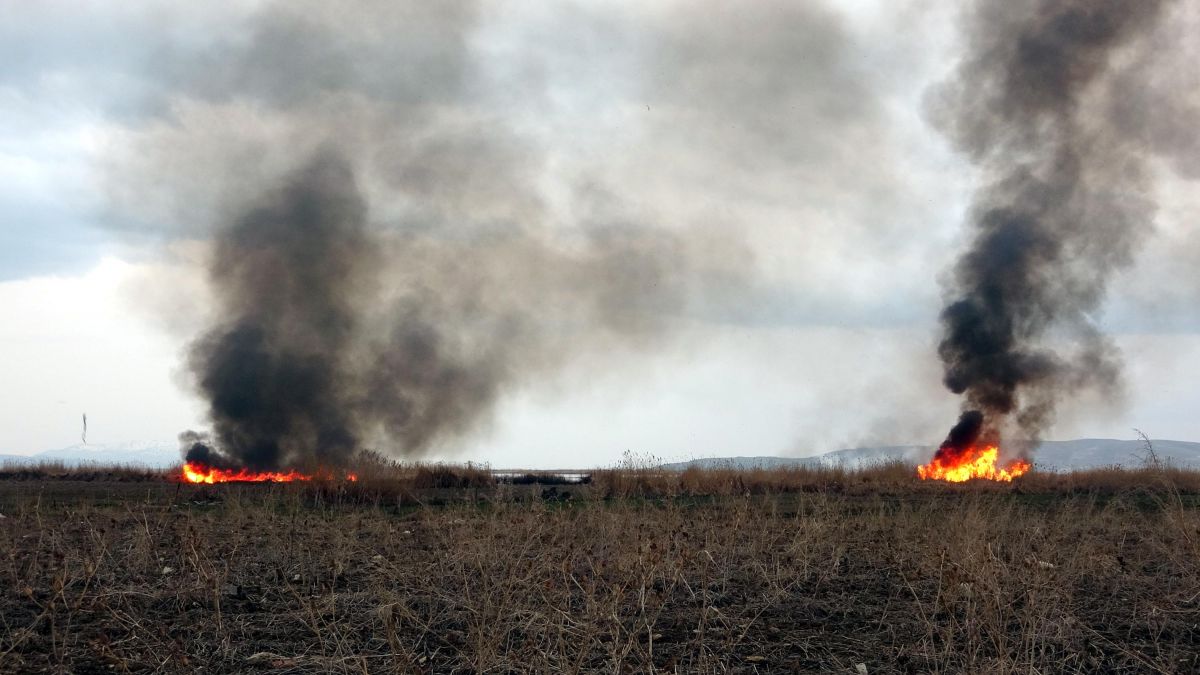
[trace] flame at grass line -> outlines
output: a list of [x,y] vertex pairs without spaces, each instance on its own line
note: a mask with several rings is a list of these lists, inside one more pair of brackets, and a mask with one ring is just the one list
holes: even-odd
[[971,446],[957,452],[939,452],[929,463],[917,467],[918,476],[923,480],[941,480],[951,482],[963,482],[973,479],[981,479],[1008,482],[1028,472],[1032,467],[1030,463],[1023,459],[1017,459],[1002,468],[997,466],[999,451],[997,446],[991,445],[981,447]]
[[[194,462],[186,462],[181,469],[181,479],[187,483],[209,484],[231,482],[285,482],[319,480],[332,480],[336,475],[323,470],[313,474],[305,474],[295,470],[276,472],[271,471],[257,472],[243,468],[235,469],[221,469]],[[352,482],[357,481],[357,475],[353,473],[345,473],[344,479]]]

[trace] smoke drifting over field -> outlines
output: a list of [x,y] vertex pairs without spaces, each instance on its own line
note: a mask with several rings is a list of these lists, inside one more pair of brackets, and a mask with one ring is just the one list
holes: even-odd
[[370,439],[390,439],[401,452],[420,453],[438,441],[472,431],[485,420],[505,389],[554,369],[574,353],[601,346],[654,339],[664,328],[658,313],[682,308],[694,254],[676,239],[643,231],[611,232],[572,251],[557,250],[525,233],[499,233],[471,242],[372,230],[366,223],[366,207],[348,163],[333,153],[318,155],[219,235],[210,274],[220,308],[218,324],[192,345],[189,364],[210,407],[217,458],[208,440],[191,433],[182,438],[192,459],[219,466],[228,462],[260,469],[314,461],[327,465],[341,464]]
[[[208,279],[215,297],[211,324],[189,347],[187,368],[210,409],[211,432],[186,432],[180,436],[187,459],[214,466],[244,466],[259,470],[300,465],[340,466],[365,446],[413,456],[486,427],[497,404],[507,394],[539,378],[554,378],[579,355],[628,353],[665,338],[702,297],[734,292],[749,275],[745,249],[736,239],[711,230],[671,231],[627,215],[618,200],[595,185],[584,186],[567,216],[551,212],[537,184],[544,150],[491,114],[480,98],[466,38],[477,16],[471,5],[373,3],[353,17],[333,14],[324,4],[279,3],[254,18],[248,36],[220,50],[168,64],[191,87],[177,105],[175,123],[144,134],[137,147],[151,168],[182,148],[197,160],[172,172],[165,220],[212,242]],[[215,119],[233,124],[225,135],[204,132]]]
[[[337,465],[363,446],[406,455],[451,448],[487,429],[503,403],[546,384],[589,391],[578,370],[607,366],[691,335],[757,334],[762,340],[713,340],[724,376],[704,376],[706,417],[721,418],[728,374],[765,361],[778,393],[771,419],[800,418],[775,429],[805,451],[850,439],[870,425],[889,443],[928,437],[953,410],[922,340],[939,306],[931,263],[954,235],[962,178],[914,110],[914,95],[944,60],[940,9],[773,1],[699,12],[685,3],[576,3],[539,8],[484,1],[449,3],[367,1],[350,12],[321,1],[276,2],[214,10],[195,32],[182,20],[145,77],[148,105],[126,112],[104,159],[114,221],[140,235],[159,233],[192,258],[162,286],[187,287],[201,259],[212,301],[170,313],[172,325],[189,327],[185,376],[208,406],[208,431],[185,436],[184,446],[211,459],[263,469],[308,462]],[[983,416],[979,431],[1033,438],[1053,421],[1058,400],[1084,389],[1119,392],[1118,358],[1096,322],[1112,271],[1127,266],[1154,217],[1152,156],[1162,156],[1176,173],[1196,174],[1193,106],[1179,95],[1195,69],[1165,71],[1156,45],[1183,45],[1195,30],[1166,31],[1169,0],[1135,3],[1026,0],[972,4],[960,69],[927,97],[931,120],[978,169],[979,185],[970,213],[972,242],[948,280],[941,352],[947,385]],[[906,340],[891,364],[847,346],[833,355],[824,329],[860,331],[865,345]],[[673,452],[692,451],[691,403],[672,407]],[[624,441],[622,430],[595,442],[602,449]],[[830,361],[875,362],[852,373]],[[731,421],[721,451],[743,430]],[[629,407],[653,408],[655,393]],[[775,367],[781,359],[820,367]]]
[[1137,96],[1129,76],[1130,67],[1146,68],[1158,47],[1150,38],[1172,3],[1165,0],[1130,2],[1122,0],[1039,0],[1032,2],[977,2],[969,14],[966,43],[972,46],[952,80],[933,92],[933,112],[943,129],[980,170],[980,184],[969,213],[974,238],[953,270],[949,302],[940,315],[944,331],[939,347],[947,387],[964,397],[964,415],[946,442],[953,447],[1009,432],[1020,438],[1037,439],[1054,419],[1057,402],[1090,387],[1113,394],[1120,389],[1120,361],[1113,344],[1097,328],[1097,316],[1114,271],[1126,267],[1151,227],[1155,211],[1149,160],[1156,150],[1128,110]]

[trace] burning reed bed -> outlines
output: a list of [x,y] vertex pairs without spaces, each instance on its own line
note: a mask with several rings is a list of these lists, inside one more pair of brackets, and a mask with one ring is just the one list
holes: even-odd
[[387,476],[366,476],[354,484],[321,483],[199,486],[127,484],[110,490],[97,482],[0,483],[0,672],[863,672],[1197,672],[1200,659],[1200,517],[1196,475],[1177,471],[1032,475],[1010,484],[929,485],[889,465],[865,472],[791,471],[597,472],[565,502],[534,486],[488,484],[384,491]]

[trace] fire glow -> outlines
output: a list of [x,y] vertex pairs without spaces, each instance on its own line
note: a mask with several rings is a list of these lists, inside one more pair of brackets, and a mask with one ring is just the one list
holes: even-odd
[[1032,468],[1030,463],[1022,459],[1016,459],[1003,468],[997,466],[999,447],[992,445],[986,446],[969,446],[960,450],[949,450],[943,447],[928,464],[917,466],[917,474],[923,480],[941,480],[951,482],[963,482],[974,479],[983,479],[1010,483],[1014,478],[1025,474]]
[[[181,478],[184,482],[200,484],[210,484],[232,482],[284,482],[322,480],[333,480],[334,474],[323,471],[308,475],[295,470],[255,472],[244,468],[234,469],[222,469],[195,462],[186,462],[181,469]],[[345,480],[352,482],[357,481],[357,476],[351,472],[344,474]]]

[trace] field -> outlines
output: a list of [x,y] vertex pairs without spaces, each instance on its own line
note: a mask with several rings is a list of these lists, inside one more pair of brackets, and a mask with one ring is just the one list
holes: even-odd
[[594,473],[590,485],[497,484],[488,473],[468,467],[397,467],[347,483],[192,486],[168,482],[148,471],[10,472],[0,482],[0,672],[395,673],[613,672],[754,673],[783,672],[1200,673],[1200,474],[1166,470],[1028,476],[1009,484],[933,484],[916,481],[906,467],[887,466],[856,473],[835,470],[693,471],[676,474],[632,468]]

